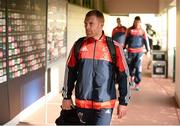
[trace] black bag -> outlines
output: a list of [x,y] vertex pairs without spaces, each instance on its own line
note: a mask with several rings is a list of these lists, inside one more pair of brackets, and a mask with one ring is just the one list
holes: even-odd
[[77,113],[77,109],[75,108],[70,109],[72,110],[64,110],[62,109],[60,113],[60,115],[55,121],[56,125],[79,125],[80,123],[80,121]]

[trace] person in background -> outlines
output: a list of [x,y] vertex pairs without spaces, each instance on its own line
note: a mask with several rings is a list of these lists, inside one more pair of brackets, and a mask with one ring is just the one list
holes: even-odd
[[116,101],[116,92],[114,74],[117,74],[119,87],[119,99],[118,97],[119,102],[118,106],[117,111],[118,118],[121,118],[126,115],[127,111],[127,107],[130,96],[129,95],[128,68],[124,56],[123,51],[119,43],[115,42],[114,43],[116,54],[116,61],[115,66],[112,62],[112,59],[109,51],[107,46],[106,37],[103,31],[104,21],[104,16],[100,11],[96,10],[90,10],[86,15],[84,21],[86,36],[82,42],[82,45],[79,53],[78,58],[75,57],[74,46],[72,47],[67,63],[65,74],[65,78],[63,92],[63,96],[64,98],[62,102],[62,108],[67,110],[72,108],[70,107],[75,105],[72,98],[72,92],[75,87],[75,104],[77,108],[77,112],[80,119],[80,122],[84,125],[110,125],[111,120],[113,111]]
[[159,41],[157,41],[156,45],[153,45],[153,50],[161,50],[161,46]]
[[113,29],[112,34],[112,39],[120,43],[122,46],[123,48],[125,41],[125,35],[127,28],[121,24],[121,21],[119,17],[118,17],[116,21],[117,21],[117,26]]
[[144,48],[143,47],[145,44],[146,50],[148,53],[149,56],[149,50],[150,50],[146,32],[142,29],[141,24],[141,20],[139,16],[136,16],[134,20],[133,26],[132,26],[129,28],[128,28],[126,36],[125,44],[124,48],[127,49],[128,53],[127,63],[128,63],[130,75],[131,76],[130,85],[133,86],[134,86],[135,83],[135,88],[138,92],[140,89],[140,85],[142,73],[142,60],[144,52]]
[[[146,31],[148,36],[149,44],[151,51],[151,55],[153,50],[154,50],[160,49],[159,42],[157,38],[157,36],[156,31],[152,29],[152,25],[148,24],[146,24]],[[152,62],[152,58],[150,57],[147,65],[147,69],[149,69]],[[154,43],[158,43],[155,45],[154,47]],[[157,49],[156,48],[157,46]]]

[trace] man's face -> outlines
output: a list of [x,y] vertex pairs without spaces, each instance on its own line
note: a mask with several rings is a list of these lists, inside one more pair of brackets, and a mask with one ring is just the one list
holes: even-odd
[[95,16],[89,16],[91,17],[86,17],[84,21],[84,24],[87,37],[92,37],[96,39],[97,39],[102,35],[103,23],[100,19]]
[[121,21],[118,17],[117,22],[117,24],[120,25],[121,23]]
[[141,26],[141,21],[139,20],[135,20],[134,23],[134,27],[136,28],[140,28]]

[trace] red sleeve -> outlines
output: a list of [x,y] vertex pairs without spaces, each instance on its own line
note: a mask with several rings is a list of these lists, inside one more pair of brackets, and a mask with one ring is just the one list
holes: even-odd
[[120,44],[116,42],[113,43],[115,43],[116,51],[116,67],[118,67],[119,71],[122,72],[129,70],[128,69],[128,68],[124,54],[123,50]]
[[115,33],[115,27],[112,32],[112,37]]
[[72,67],[74,67],[76,64],[76,60],[74,52],[74,46],[73,46],[70,52],[69,56],[67,60],[67,66]]

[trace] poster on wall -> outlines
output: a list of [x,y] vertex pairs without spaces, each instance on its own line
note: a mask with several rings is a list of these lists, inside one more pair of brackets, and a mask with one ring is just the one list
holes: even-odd
[[48,28],[47,35],[47,62],[50,63],[54,62],[60,58],[62,58],[66,57],[67,44],[66,35],[67,30],[66,23],[66,0],[49,0],[48,3],[48,23],[47,30]]

